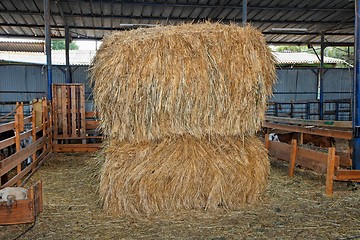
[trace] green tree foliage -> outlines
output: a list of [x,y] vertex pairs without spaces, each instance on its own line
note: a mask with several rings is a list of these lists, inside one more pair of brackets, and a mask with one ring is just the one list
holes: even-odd
[[[351,64],[353,63],[354,53],[354,48],[352,47],[326,47],[324,53],[325,57],[330,57],[342,59],[346,61]],[[308,48],[307,46],[279,46],[275,48],[276,53],[277,52],[306,52],[314,54],[314,52],[312,48]],[[320,46],[315,46],[315,50],[320,56]]]
[[[65,48],[65,40],[52,40],[51,42],[51,46],[52,50],[64,50]],[[71,42],[69,47],[71,51],[72,50],[76,50],[80,48],[79,47],[75,42]]]
[[275,51],[278,52],[304,52],[308,50],[306,46],[279,46],[275,48]]

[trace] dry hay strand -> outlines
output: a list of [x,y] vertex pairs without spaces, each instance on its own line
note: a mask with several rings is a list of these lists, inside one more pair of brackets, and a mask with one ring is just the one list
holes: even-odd
[[105,161],[102,168],[99,192],[104,209],[107,213],[117,215],[147,214],[157,212],[164,212],[176,210],[203,209],[237,209],[246,205],[256,203],[264,190],[269,172],[269,162],[267,152],[262,143],[255,137],[213,137],[209,139],[199,139],[190,135],[167,138],[157,142],[146,142],[140,143],[118,142],[114,141],[110,142],[105,151]]
[[204,23],[202,24],[190,24],[142,29],[116,33],[105,38],[93,61],[90,69],[91,81],[93,85],[95,104],[101,120],[101,127],[105,134],[120,141],[144,141],[160,139],[173,134],[189,134],[200,138],[206,135],[252,135],[259,129],[264,118],[267,97],[271,94],[275,76],[274,59],[261,33],[250,26],[242,27],[231,25]]

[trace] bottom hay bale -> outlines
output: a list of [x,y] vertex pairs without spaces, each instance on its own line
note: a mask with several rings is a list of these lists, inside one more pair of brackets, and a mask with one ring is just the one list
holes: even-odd
[[200,139],[189,136],[178,136],[155,142],[136,143],[120,142],[109,142],[105,150],[105,160],[102,167],[99,192],[105,212],[116,215],[140,213],[148,213],[171,210],[202,209],[211,209],[220,208],[235,209],[250,203],[255,203],[260,197],[265,187],[270,168],[267,152],[262,143],[255,137],[237,138],[233,137],[223,138]]

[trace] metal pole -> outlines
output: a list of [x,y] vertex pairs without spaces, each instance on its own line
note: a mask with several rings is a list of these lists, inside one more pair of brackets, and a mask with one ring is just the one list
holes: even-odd
[[359,23],[360,11],[359,13],[360,0],[356,0],[355,9],[355,51],[354,49],[355,55],[354,80],[353,88],[353,102],[354,106],[353,111],[353,149],[352,168],[360,170],[360,27]]
[[324,66],[324,48],[325,50],[324,41],[324,32],[321,32],[321,47],[320,58],[320,62],[319,81],[319,87],[320,91],[319,96],[319,119],[322,120],[323,120],[323,105],[324,99],[323,84],[324,78],[323,80]]
[[50,0],[44,0],[44,10],[45,30],[45,39],[46,53],[46,57],[47,63],[46,61],[47,69],[47,81],[48,85],[47,92],[47,96],[48,100],[52,100],[52,71],[51,52],[51,38],[50,19]]
[[247,22],[247,0],[243,0],[242,3],[242,22],[243,26],[246,26]]
[[66,65],[66,69],[65,73],[66,77],[66,83],[72,83],[71,72],[71,70],[69,58],[70,42],[69,29],[68,25],[65,25],[65,49]]

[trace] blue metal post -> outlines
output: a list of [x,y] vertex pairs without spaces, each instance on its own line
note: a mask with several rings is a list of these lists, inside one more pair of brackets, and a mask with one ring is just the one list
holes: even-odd
[[47,96],[48,100],[52,100],[52,71],[51,52],[51,38],[50,19],[50,0],[44,0],[44,10],[45,30],[45,39],[46,53],[46,57],[47,63],[46,61],[47,69],[47,85],[48,83],[47,92]]
[[354,85],[353,93],[354,91],[353,103],[354,101],[353,116],[353,150],[352,169],[360,169],[360,27],[359,23],[360,11],[359,13],[360,0],[356,0],[355,9],[355,53],[354,82],[353,87]]
[[247,0],[243,0],[242,5],[242,22],[243,26],[246,26],[247,22]]
[[324,112],[323,108],[324,96],[323,88],[323,84],[324,78],[323,80],[324,66],[324,48],[325,50],[324,41],[324,32],[321,32],[321,44],[320,61],[319,82],[320,93],[319,94],[319,119],[322,120],[323,120],[323,112]]
[[66,83],[72,83],[71,70],[69,59],[70,42],[69,29],[68,25],[66,23],[65,28],[65,49],[66,67],[65,75],[66,79]]

